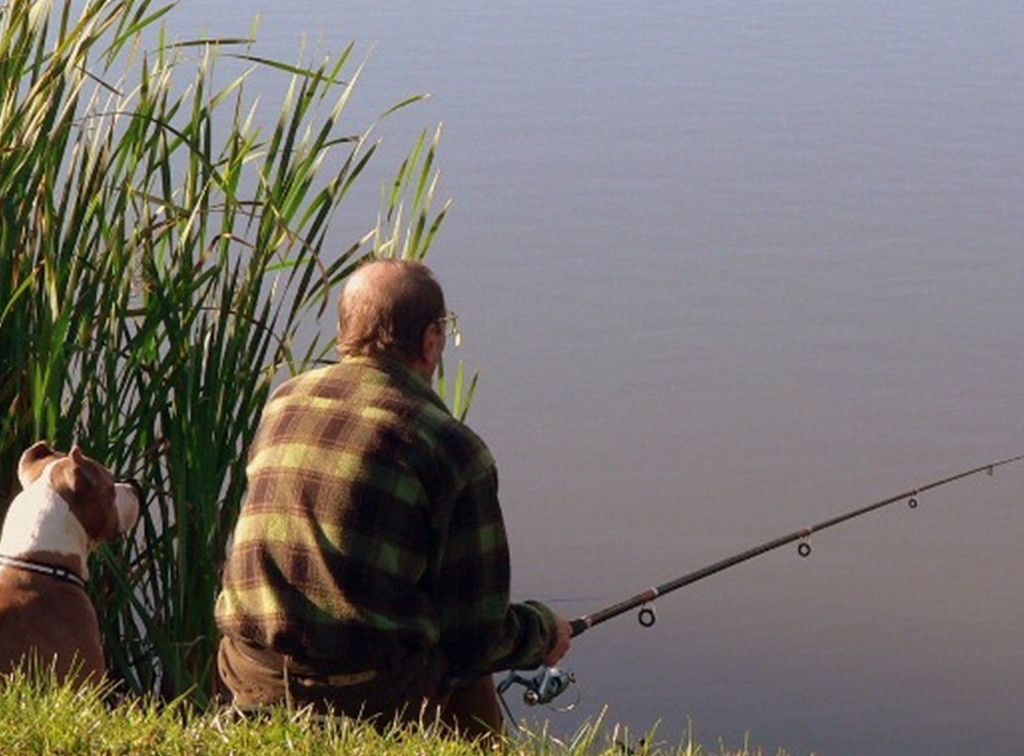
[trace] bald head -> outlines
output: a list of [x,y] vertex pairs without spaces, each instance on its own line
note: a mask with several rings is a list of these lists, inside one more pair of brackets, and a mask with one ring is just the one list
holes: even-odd
[[342,293],[339,309],[339,350],[343,356],[364,356],[389,355],[411,360],[424,358],[424,337],[429,327],[445,316],[445,304],[441,288],[428,268],[421,263],[402,260],[384,259],[365,264],[348,278]]

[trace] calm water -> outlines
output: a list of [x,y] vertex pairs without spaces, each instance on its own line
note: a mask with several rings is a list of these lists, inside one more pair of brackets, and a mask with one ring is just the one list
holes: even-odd
[[[483,373],[471,420],[499,457],[518,597],[542,598],[570,617],[586,613],[776,536],[922,484],[1024,450],[1024,5],[1015,2],[678,2],[674,0],[471,3],[449,1],[236,3],[183,0],[171,25],[186,32],[240,33],[261,13],[260,52],[293,60],[304,36],[334,51],[354,40],[359,58],[371,52],[355,113],[373,114],[410,93],[431,92],[431,99],[382,125],[383,163],[391,171],[418,131],[444,121],[443,190],[456,201],[432,259],[466,334],[459,356]],[[697,742],[833,755],[1024,754],[1024,464],[927,493],[918,508],[892,507],[816,536],[810,560],[786,548],[661,599],[653,629],[621,616],[579,638],[569,660],[583,697],[571,713],[539,711],[561,733],[600,713],[640,734],[660,721],[658,738],[675,744],[690,724]]]

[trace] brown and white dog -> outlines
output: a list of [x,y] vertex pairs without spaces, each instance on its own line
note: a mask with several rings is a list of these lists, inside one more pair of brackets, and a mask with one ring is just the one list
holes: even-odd
[[28,662],[38,662],[45,671],[52,664],[58,679],[101,680],[105,673],[105,662],[96,611],[86,591],[89,552],[99,543],[113,540],[134,526],[139,514],[139,496],[133,483],[117,483],[109,470],[84,454],[76,444],[67,455],[53,450],[45,440],[30,447],[20,458],[18,474],[23,490],[11,503],[0,536],[0,673],[6,673]]

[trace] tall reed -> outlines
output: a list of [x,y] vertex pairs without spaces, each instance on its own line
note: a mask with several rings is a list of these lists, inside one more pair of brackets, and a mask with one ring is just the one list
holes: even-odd
[[[213,605],[226,546],[243,495],[245,453],[274,379],[303,369],[330,353],[332,328],[310,336],[299,328],[322,317],[338,285],[366,254],[425,256],[448,207],[434,208],[438,133],[423,132],[386,193],[382,211],[340,251],[327,241],[328,227],[377,150],[375,123],[354,131],[341,125],[363,65],[353,63],[353,47],[318,62],[272,62],[254,55],[251,39],[167,42],[162,19],[174,8],[143,0],[10,0],[0,3],[0,409],[0,496],[5,504],[15,489],[16,458],[33,440],[46,437],[64,449],[76,441],[124,475],[138,478],[147,494],[137,537],[100,553],[93,563],[93,595],[101,610],[113,673],[132,689],[208,702],[215,694]],[[285,78],[289,86],[275,118],[266,127],[248,85],[256,70]]]

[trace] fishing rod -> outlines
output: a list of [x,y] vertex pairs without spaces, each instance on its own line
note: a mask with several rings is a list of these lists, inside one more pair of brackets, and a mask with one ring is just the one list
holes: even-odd
[[956,481],[983,473],[992,475],[995,469],[1024,459],[1024,453],[984,465],[910,489],[901,493],[774,539],[670,581],[647,589],[631,597],[588,615],[584,615],[570,622],[573,637],[579,636],[590,628],[638,607],[643,607],[638,618],[641,625],[648,627],[654,624],[655,614],[648,604],[661,596],[704,579],[725,570],[799,540],[798,553],[803,557],[808,557],[812,551],[808,541],[811,535],[900,501],[906,500],[909,507],[916,508],[920,494]]
[[[906,500],[909,507],[916,509],[920,494],[959,480],[983,473],[991,476],[997,468],[1024,460],[1024,453],[990,463],[931,482],[774,539],[657,586],[651,587],[626,599],[594,612],[570,621],[571,637],[577,637],[589,629],[620,615],[639,607],[638,622],[645,627],[651,627],[657,619],[651,604],[657,598],[789,544],[799,541],[798,552],[803,558],[811,554],[809,539],[811,535],[895,503]],[[503,683],[502,693],[512,684],[522,685],[526,690],[523,697],[527,704],[549,703],[568,688],[575,681],[572,673],[549,666],[532,677],[513,674]]]

